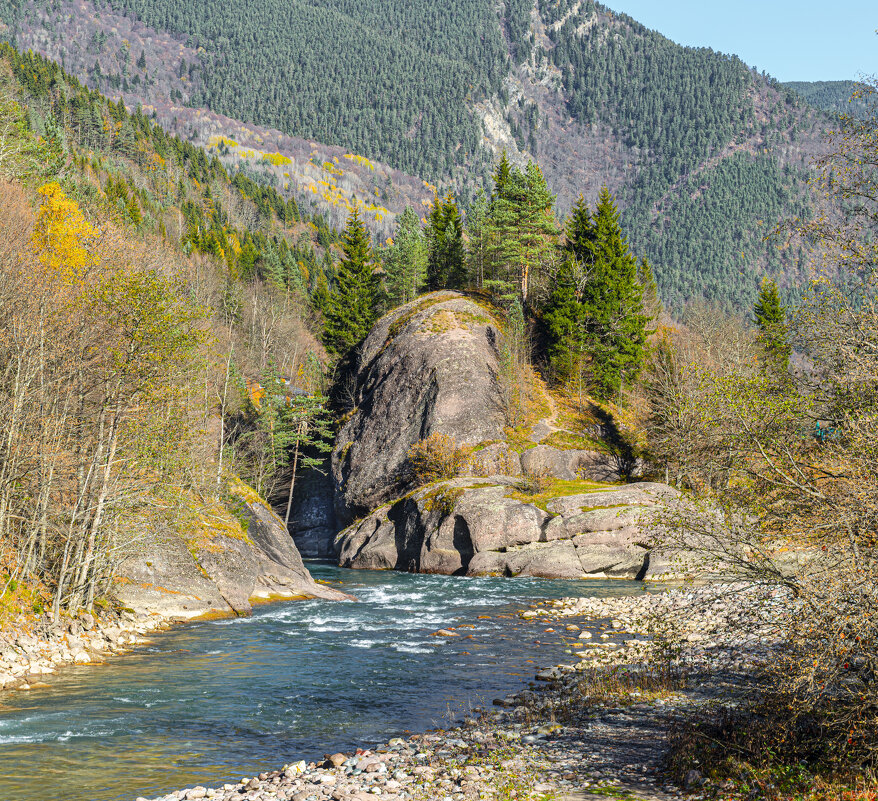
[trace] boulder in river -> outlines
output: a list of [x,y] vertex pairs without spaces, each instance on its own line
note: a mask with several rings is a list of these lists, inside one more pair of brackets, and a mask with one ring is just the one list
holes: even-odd
[[649,483],[599,486],[582,481],[582,492],[565,484],[565,495],[529,497],[518,490],[516,478],[496,476],[486,479],[465,477],[426,487],[381,508],[341,532],[336,540],[340,566],[353,568],[396,569],[439,574],[529,576],[556,578],[610,577],[648,578],[666,571],[669,565],[651,559],[643,529],[657,504],[676,492],[665,485]]
[[168,618],[185,619],[214,614],[248,614],[253,603],[266,600],[316,597],[334,600],[349,599],[346,594],[315,582],[306,568],[292,539],[280,519],[262,498],[236,478],[228,486],[236,514],[231,514],[218,503],[209,516],[195,512],[178,528],[160,520],[129,545],[118,572],[115,594],[122,603],[139,611],[157,612]]

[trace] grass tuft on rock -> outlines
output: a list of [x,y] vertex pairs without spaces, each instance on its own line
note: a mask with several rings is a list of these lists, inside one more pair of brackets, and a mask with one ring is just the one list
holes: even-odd
[[554,499],[567,496],[597,492],[615,488],[617,485],[586,480],[571,480],[549,479],[547,488],[537,493],[522,492],[519,488],[506,493],[506,497],[537,506],[544,511],[548,511],[547,504]]

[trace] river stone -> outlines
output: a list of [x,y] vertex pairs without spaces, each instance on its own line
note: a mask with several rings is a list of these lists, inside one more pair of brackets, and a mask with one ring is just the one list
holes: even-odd
[[343,525],[405,492],[408,486],[407,454],[412,445],[434,433],[449,435],[457,445],[472,445],[504,439],[504,419],[502,397],[498,381],[501,336],[499,326],[486,310],[457,292],[438,292],[424,296],[389,313],[376,324],[355,355],[351,369],[354,410],[338,434],[331,461],[338,519]]

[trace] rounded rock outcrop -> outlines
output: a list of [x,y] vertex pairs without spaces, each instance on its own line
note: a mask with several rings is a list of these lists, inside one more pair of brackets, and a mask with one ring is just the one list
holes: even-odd
[[343,526],[410,489],[406,471],[408,450],[416,443],[436,433],[449,436],[456,445],[471,445],[503,439],[504,417],[502,396],[498,382],[501,341],[500,327],[490,313],[474,301],[456,292],[435,292],[422,297],[391,312],[377,323],[357,352],[350,381],[350,399],[354,408],[338,434],[331,461],[337,518]]
[[666,560],[652,559],[643,533],[657,507],[679,493],[667,486],[653,483],[601,486],[582,481],[581,489],[544,500],[526,497],[512,477],[494,476],[486,480],[467,476],[420,489],[399,501],[385,505],[339,534],[335,542],[341,567],[402,570],[453,575],[495,575],[577,579],[591,577],[654,578],[667,573],[671,567]]

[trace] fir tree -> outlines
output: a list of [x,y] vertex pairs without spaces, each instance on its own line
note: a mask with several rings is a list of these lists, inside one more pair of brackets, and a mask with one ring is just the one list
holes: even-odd
[[323,341],[328,350],[342,356],[367,335],[377,317],[375,311],[377,288],[377,282],[373,272],[373,255],[369,235],[360,219],[359,208],[355,207],[350,215],[342,237],[343,257],[338,265],[334,290],[330,295],[324,311],[325,324]]
[[384,263],[388,296],[393,306],[404,304],[416,298],[425,283],[427,263],[427,246],[421,227],[420,219],[412,207],[407,207],[400,217],[393,243],[385,250]]
[[630,381],[637,375],[643,362],[647,317],[643,312],[641,287],[637,280],[637,268],[621,229],[618,211],[608,189],[602,188],[594,215],[589,215],[583,199],[578,202],[568,226],[567,249],[580,265],[583,272],[581,295],[581,313],[584,318],[584,348],[590,359],[589,367],[595,395],[604,400],[617,396],[623,384]]
[[754,317],[759,330],[758,343],[762,352],[763,364],[774,369],[779,373],[788,372],[791,349],[788,339],[788,330],[785,307],[781,304],[776,283],[772,280],[765,278],[761,283],[759,295],[754,307]]

